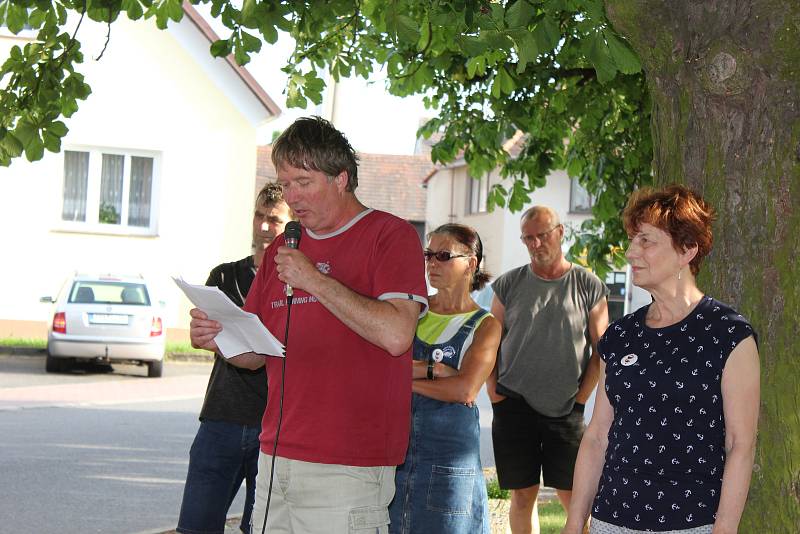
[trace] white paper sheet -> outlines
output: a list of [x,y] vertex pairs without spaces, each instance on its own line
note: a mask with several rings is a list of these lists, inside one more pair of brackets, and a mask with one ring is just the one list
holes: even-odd
[[284,356],[284,347],[266,328],[257,316],[241,309],[228,298],[219,288],[202,285],[189,284],[180,278],[172,278],[193,304],[207,314],[209,318],[222,324],[223,330],[216,336],[215,340],[223,357],[228,358],[244,353],[251,352],[280,357]]

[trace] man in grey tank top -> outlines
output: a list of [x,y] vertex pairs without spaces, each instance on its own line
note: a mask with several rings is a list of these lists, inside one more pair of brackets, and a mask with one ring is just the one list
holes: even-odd
[[535,205],[523,214],[521,222],[521,240],[528,250],[532,262],[501,275],[492,285],[495,294],[491,311],[503,325],[503,337],[495,370],[487,382],[487,389],[493,405],[493,445],[500,486],[511,490],[510,526],[513,534],[540,532],[534,506],[542,477],[546,486],[555,488],[563,507],[568,510],[575,462],[584,427],[583,408],[598,380],[600,360],[595,346],[608,325],[607,286],[595,275],[565,259],[562,249],[564,230],[557,213],[549,207]]

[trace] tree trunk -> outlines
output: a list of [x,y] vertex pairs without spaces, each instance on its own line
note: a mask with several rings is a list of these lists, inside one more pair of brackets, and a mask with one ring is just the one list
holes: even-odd
[[652,98],[655,182],[659,184],[682,182],[699,192],[718,209],[714,249],[700,273],[701,290],[734,306],[751,321],[758,333],[762,368],[762,404],[756,465],[740,533],[800,533],[800,357],[800,266],[800,143],[800,1],[789,0],[606,0],[607,14],[615,29],[627,38],[642,60]]

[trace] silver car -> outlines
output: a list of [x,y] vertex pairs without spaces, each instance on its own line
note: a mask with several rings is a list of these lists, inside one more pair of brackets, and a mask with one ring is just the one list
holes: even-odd
[[[149,377],[161,377],[165,345],[165,334],[161,315],[157,306],[151,300],[151,294],[144,279],[135,277],[93,276],[77,275],[67,281],[55,302],[53,319],[48,332],[46,372],[58,372],[68,370],[72,361],[83,360],[103,362],[123,362],[147,365]],[[45,296],[44,301],[53,300]]]

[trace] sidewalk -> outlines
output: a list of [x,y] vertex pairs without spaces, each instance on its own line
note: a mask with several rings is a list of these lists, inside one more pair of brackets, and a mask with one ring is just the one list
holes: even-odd
[[[489,506],[491,534],[507,534],[508,530],[508,512],[510,504],[510,499],[489,499]],[[239,526],[241,519],[241,515],[229,515],[225,528],[224,534],[240,534]],[[538,499],[539,504],[549,502],[557,499],[555,491],[551,488],[541,486]],[[493,467],[483,470],[487,476],[493,476]],[[170,530],[158,534],[176,534],[176,530]],[[260,534],[260,531],[255,533]]]

